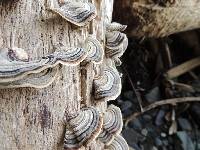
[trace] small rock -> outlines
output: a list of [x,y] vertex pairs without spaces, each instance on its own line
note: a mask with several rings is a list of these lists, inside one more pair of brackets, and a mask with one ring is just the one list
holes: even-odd
[[192,129],[192,127],[190,123],[187,119],[183,118],[178,118],[178,122],[180,127],[184,130],[191,131]]
[[[138,144],[135,144],[139,142],[137,141],[142,141],[144,137],[140,134],[138,133],[134,130],[130,128],[125,128],[122,132],[123,137],[124,137],[129,145],[130,146],[136,149],[136,147],[134,147]],[[138,149],[136,150],[140,150],[142,149]]]
[[165,138],[167,136],[166,133],[162,132],[161,135],[161,137]]
[[168,146],[169,144],[168,140],[164,140],[162,141],[165,146]]
[[133,149],[132,147],[129,147],[129,150],[135,150],[137,149]]
[[161,126],[164,122],[165,111],[161,109],[160,109],[158,113],[157,114],[155,121],[156,126]]
[[150,103],[157,101],[161,99],[161,96],[159,87],[156,87],[154,88],[149,91],[150,92],[145,95],[146,100]]
[[147,114],[146,114],[142,116],[142,118],[144,122],[144,123],[152,121],[152,116],[151,116]]
[[126,110],[131,108],[133,104],[129,101],[125,101],[121,104],[120,109],[121,107],[121,111],[126,111]]
[[158,146],[162,146],[162,140],[161,142],[160,138],[156,137],[158,138],[155,138],[155,145]]
[[185,131],[180,131],[182,132],[177,132],[177,135],[180,140],[181,140],[182,144],[182,148],[185,150],[195,150],[195,147],[190,137]]
[[139,119],[137,119],[139,118],[135,119],[132,121],[130,121],[129,126],[134,129],[138,130],[142,130],[142,125]]
[[142,150],[138,145],[138,144],[133,143],[133,146],[131,146],[135,149],[133,150]]
[[132,100],[134,97],[134,95],[133,91],[128,91],[124,92],[124,97],[127,99]]
[[154,146],[153,145],[152,150],[159,150]]
[[196,119],[195,120],[199,125],[200,123],[200,111],[199,107],[200,109],[200,104],[199,103],[195,103],[194,105],[193,103],[191,110],[193,115]]
[[146,129],[142,129],[141,133],[142,135],[147,136],[148,134],[148,130]]
[[125,118],[129,116],[133,113],[133,110],[129,109],[125,110],[122,114],[123,118]]

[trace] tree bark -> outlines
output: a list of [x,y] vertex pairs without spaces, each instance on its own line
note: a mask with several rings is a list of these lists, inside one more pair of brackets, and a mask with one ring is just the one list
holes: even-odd
[[[64,117],[67,108],[71,108],[70,112],[76,112],[81,107],[93,104],[91,96],[92,84],[94,68],[93,64],[90,64],[85,67],[80,66],[74,67],[63,66],[61,78],[48,87],[43,89],[26,88],[8,89],[0,90],[0,149],[38,150],[39,149],[63,149],[63,143],[65,126]],[[39,58],[52,52],[52,44],[56,44],[57,42],[65,44],[66,46],[73,47],[79,46],[86,37],[90,30],[89,25],[85,27],[81,28],[76,27],[62,18],[51,13],[46,10],[46,0],[2,0],[0,4],[0,47],[10,47],[11,38],[14,37],[14,46],[25,49],[28,53],[31,59]],[[98,13],[98,15],[93,23],[94,33],[98,37],[96,38],[104,44],[105,38],[105,27],[104,23],[105,19],[111,20],[112,9],[113,1],[111,0],[94,0]],[[101,144],[94,145],[90,146],[94,149],[101,149]],[[102,103],[97,105],[100,109],[104,109],[106,104]],[[81,69],[86,71],[81,71]]]
[[145,37],[162,37],[167,36],[171,34],[189,30],[196,29],[200,27],[200,2],[196,0],[169,0],[165,1],[159,0],[117,0],[114,5],[114,9],[119,11],[114,11],[113,18],[118,22],[128,25],[127,32],[128,36]]

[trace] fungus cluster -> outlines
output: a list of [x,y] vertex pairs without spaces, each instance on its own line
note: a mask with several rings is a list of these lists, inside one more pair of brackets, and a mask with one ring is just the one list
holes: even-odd
[[[78,65],[82,62],[91,63],[95,66],[99,64],[103,68],[102,73],[93,80],[94,98],[94,103],[102,102],[107,103],[107,101],[114,100],[118,97],[121,91],[121,80],[119,72],[117,70],[116,66],[121,64],[120,58],[126,49],[128,44],[128,40],[125,34],[120,32],[126,30],[126,25],[122,25],[114,22],[114,23],[106,23],[106,31],[105,52],[102,44],[98,41],[94,35],[88,35],[84,43],[81,47],[67,47],[61,44],[55,45],[53,53],[31,61],[26,51],[20,48],[0,48],[0,88],[13,88],[26,87],[43,88],[48,86],[57,79],[59,78],[62,66],[74,66]],[[85,106],[76,112],[71,114],[70,111],[66,116],[66,128],[64,142],[64,148],[69,150],[82,148],[81,147],[90,145],[95,139],[105,144],[105,149],[110,150],[129,150],[128,146],[126,142],[120,134],[123,125],[122,116],[120,109],[114,105],[110,105],[105,112],[100,112],[97,107],[93,106],[87,107]],[[66,0],[59,0],[57,7],[52,3],[50,10],[56,14],[60,15],[67,21],[78,26],[86,26],[96,15],[96,8],[92,3],[80,2],[73,2]],[[105,63],[102,65],[103,59]]]
[[65,135],[64,144],[64,148],[67,149],[76,149],[80,148],[89,144],[94,140],[96,139],[100,132],[102,127],[103,121],[101,114],[100,114],[96,108],[92,107],[85,107],[87,108],[82,108],[75,116],[67,118],[67,125]]
[[99,140],[103,142],[105,145],[109,145],[111,144],[115,137],[116,136],[118,136],[121,132],[123,125],[122,115],[121,112],[120,108],[117,107],[113,105],[110,105],[104,114],[103,119],[103,127],[101,132],[98,138],[99,138]]
[[30,61],[27,53],[23,49],[19,48],[9,49],[11,48],[1,48],[0,51],[1,64],[0,67],[0,88],[9,88],[26,87],[43,88],[49,85],[58,78],[60,65],[70,66],[74,66],[78,65],[83,61],[91,61],[95,63],[101,62],[103,58],[103,49],[101,45],[98,40],[89,36],[86,40],[84,44],[83,48],[69,48],[61,44],[54,45],[55,52],[41,58]]

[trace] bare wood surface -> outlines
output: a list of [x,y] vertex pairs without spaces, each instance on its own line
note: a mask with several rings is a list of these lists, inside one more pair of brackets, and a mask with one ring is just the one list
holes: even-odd
[[[63,143],[65,126],[64,115],[66,111],[66,108],[68,108],[67,112],[76,112],[80,107],[92,104],[90,95],[91,85],[94,76],[91,74],[93,67],[86,67],[87,73],[87,77],[84,77],[85,80],[83,84],[82,76],[84,76],[81,71],[80,66],[76,67],[63,67],[61,74],[61,78],[45,89],[24,88],[0,90],[0,149],[14,149],[27,150],[63,149]],[[71,47],[80,45],[89,33],[89,26],[78,28],[67,22],[62,18],[54,15],[46,10],[46,0],[22,0],[8,1],[4,0],[0,2],[0,47],[9,47],[11,44],[11,34],[14,38],[14,46],[25,49],[28,53],[31,59],[33,59],[41,57],[52,52],[52,44],[61,43]],[[105,18],[111,19],[110,17],[112,4],[113,0],[101,0],[103,1],[93,0],[98,10],[98,15],[94,23],[94,33],[101,42],[104,43],[105,30],[104,23]],[[89,85],[85,97],[82,91],[83,85]],[[102,143],[95,145],[96,149],[103,149]],[[98,105],[100,109],[106,107],[103,103],[102,105]]]
[[200,2],[196,0],[174,0],[173,4],[168,1],[160,1],[154,2],[156,1],[142,0],[117,0],[115,2],[114,9],[119,10],[114,12],[114,19],[117,21],[128,25],[127,32],[128,36],[144,37],[142,36],[149,37],[160,37],[167,36],[171,34],[183,31],[195,29],[200,27]]
[[167,78],[172,79],[184,74],[184,73],[188,72],[197,67],[200,66],[200,57],[199,57],[192,59],[185,62],[184,63],[172,68],[171,69],[167,71],[166,76]]

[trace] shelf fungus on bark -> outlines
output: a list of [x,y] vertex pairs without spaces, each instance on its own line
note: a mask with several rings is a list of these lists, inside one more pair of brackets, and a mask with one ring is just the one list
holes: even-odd
[[117,107],[113,105],[110,105],[105,113],[104,112],[103,119],[103,127],[101,132],[98,138],[99,138],[100,141],[107,145],[110,145],[114,139],[115,137],[116,136],[120,134],[123,126],[123,123],[122,116],[120,108]]
[[112,142],[108,147],[107,145],[105,149],[108,150],[129,150],[129,147],[127,143],[124,138],[120,135],[116,136]]
[[91,61],[96,64],[98,64],[102,62],[104,54],[104,50],[101,44],[93,35],[89,35],[86,39],[85,42],[85,46],[84,46],[87,51],[88,51],[88,54],[85,60],[87,63],[87,61]]
[[122,25],[122,24],[115,22],[111,22],[113,23],[107,23],[106,26],[106,31],[112,32],[113,31],[125,31],[127,27],[127,25]]
[[0,89],[13,88],[29,87],[36,88],[43,88],[47,87],[51,84],[57,79],[59,78],[59,76],[60,66],[57,66],[53,68],[49,68],[39,73],[27,75],[26,78],[19,80],[11,82],[5,83],[1,83],[0,85]]
[[[59,5],[55,7],[52,3],[49,9],[57,14],[58,14],[66,20],[78,26],[84,26],[90,22],[90,21],[96,17],[96,10],[95,6],[91,3],[87,2],[77,2],[73,1],[73,2],[66,0],[64,1],[59,3]],[[54,1],[52,0],[51,0],[52,2]]]
[[106,66],[103,71],[102,75],[95,79],[94,80],[93,82],[94,86],[94,96],[95,100],[100,101],[105,101],[114,100],[120,95],[121,89],[121,79],[119,74],[117,70],[114,66]]
[[105,52],[106,56],[111,58],[115,61],[116,65],[121,65],[121,62],[119,58],[121,57],[127,48],[128,44],[128,39],[126,35],[127,34],[122,33],[119,31],[111,31],[113,32],[107,31],[106,34],[106,48]]
[[[8,82],[11,82],[16,81],[22,79],[28,75],[30,74],[34,74],[39,73],[45,70],[45,69],[52,68],[58,65],[59,64],[71,66],[77,65],[84,60],[87,56],[87,50],[86,50],[82,48],[67,48],[62,45],[59,45],[61,46],[56,49],[60,51],[55,51],[55,52],[42,58],[30,61],[24,61],[16,59],[10,59],[16,57],[11,57],[11,55],[8,48],[0,49],[0,59],[1,57],[0,63],[1,61],[0,68],[0,84]],[[21,55],[21,53],[18,54]]]
[[96,139],[100,133],[103,123],[103,119],[101,115],[97,109],[93,107],[88,107],[80,110],[75,116],[67,118],[67,123],[65,136],[64,143],[64,148],[68,150],[76,149],[86,146]]

